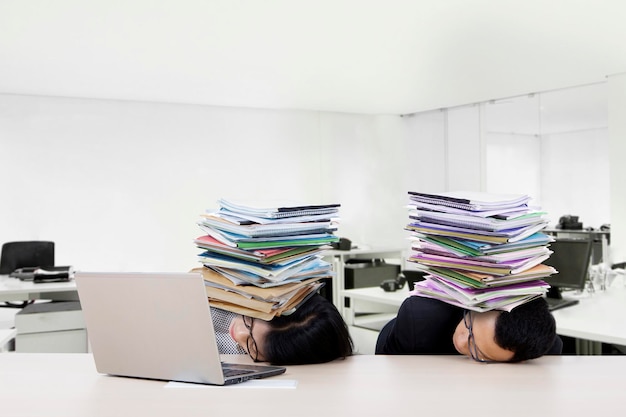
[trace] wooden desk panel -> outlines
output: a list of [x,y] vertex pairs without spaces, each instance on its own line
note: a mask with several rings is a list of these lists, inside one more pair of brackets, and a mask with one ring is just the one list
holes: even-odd
[[15,417],[36,415],[74,417],[139,415],[144,416],[224,416],[229,415],[262,417],[279,415],[310,416],[368,416],[391,415],[395,416],[440,415],[528,416],[532,412],[541,415],[583,415],[600,411],[607,414],[623,415],[626,409],[622,396],[626,381],[626,357],[586,356],[546,357],[523,364],[481,364],[460,356],[381,356],[361,355],[323,365],[289,366],[285,374],[273,378],[297,380],[296,389],[248,388],[243,385],[227,387],[193,385],[182,388],[167,388],[165,382],[114,377],[97,374],[90,354],[9,354],[0,355],[0,404],[4,415]]

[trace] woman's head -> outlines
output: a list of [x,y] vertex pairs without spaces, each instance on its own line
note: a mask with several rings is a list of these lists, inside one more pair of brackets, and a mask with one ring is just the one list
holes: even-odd
[[298,307],[292,314],[279,316],[268,322],[256,320],[253,329],[253,333],[259,352],[259,359],[276,364],[287,365],[324,363],[339,358],[344,358],[352,354],[353,344],[346,325],[335,306],[320,294],[315,294]]
[[248,352],[253,359],[283,365],[310,364],[328,362],[338,358],[343,358],[352,354],[353,344],[346,325],[335,306],[320,294],[314,294],[291,314],[276,317],[270,321],[239,316],[231,323],[230,332],[233,339]]

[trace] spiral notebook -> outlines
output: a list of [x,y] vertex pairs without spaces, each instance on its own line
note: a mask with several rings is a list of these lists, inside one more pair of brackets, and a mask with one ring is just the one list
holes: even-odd
[[410,199],[426,203],[458,208],[466,210],[479,211],[516,207],[526,204],[530,199],[528,195],[508,194],[502,194],[468,191],[453,191],[436,194],[431,194],[415,192],[408,192]]

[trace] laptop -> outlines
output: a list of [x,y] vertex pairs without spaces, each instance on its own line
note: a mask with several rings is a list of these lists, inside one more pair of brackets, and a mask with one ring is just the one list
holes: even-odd
[[284,373],[286,368],[277,366],[221,363],[203,278],[199,273],[135,273],[75,272],[75,279],[97,372],[117,376],[218,385],[227,385]]

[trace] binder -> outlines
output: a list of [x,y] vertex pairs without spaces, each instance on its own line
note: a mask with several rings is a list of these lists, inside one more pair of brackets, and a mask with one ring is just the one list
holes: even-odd
[[423,234],[450,237],[468,240],[495,244],[512,243],[520,241],[544,229],[549,224],[546,222],[538,223],[534,225],[514,229],[495,232],[474,229],[462,227],[445,225],[418,221],[405,226],[407,230],[419,232]]
[[313,256],[321,253],[324,249],[318,246],[306,246],[286,247],[267,249],[251,250],[245,250],[223,244],[211,236],[207,235],[196,238],[194,242],[198,248],[202,249],[222,255],[229,256],[238,259],[270,265],[296,259],[301,257],[303,258]]
[[[525,205],[488,210],[470,210],[428,203],[421,201],[410,201],[412,202],[406,207],[411,210],[424,210],[455,214],[459,214],[477,217],[491,217],[503,219],[512,219],[530,213],[538,211],[538,210]],[[541,212],[542,214],[546,214],[545,212]]]
[[247,224],[241,224],[241,222],[234,222],[216,213],[209,213],[201,216],[202,218],[199,222],[200,226],[210,227],[227,232],[246,237],[261,237],[282,236],[299,235],[307,233],[332,233],[338,228],[329,220],[323,221],[270,224],[261,224],[250,222]]
[[272,219],[324,214],[332,214],[337,213],[341,204],[313,205],[291,206],[274,207],[258,208],[235,203],[222,198],[218,202],[222,208],[237,213],[249,214],[255,216]]
[[501,194],[467,191],[453,191],[436,194],[432,194],[415,192],[409,192],[410,199],[421,202],[473,211],[479,211],[499,209],[521,206],[527,204],[530,199],[528,195],[508,194]]
[[533,225],[539,223],[545,223],[542,213],[538,212],[528,214],[512,219],[500,219],[492,217],[479,217],[450,213],[446,213],[430,211],[413,210],[409,217],[410,219],[419,220],[432,223],[464,227],[471,227],[477,229],[489,231],[495,231],[508,230]]
[[242,286],[234,284],[220,274],[205,268],[195,268],[191,272],[200,272],[205,280],[207,296],[211,299],[211,306],[269,321],[275,316],[288,313],[317,291],[323,284],[316,278],[269,288],[261,288],[254,286]]
[[496,263],[508,262],[531,257],[547,255],[553,254],[546,246],[536,246],[528,248],[524,248],[491,254],[477,254],[462,250],[455,247],[444,244],[436,243],[431,243],[434,241],[426,238],[415,244],[412,249],[418,252],[422,252],[428,254],[444,256],[460,259],[471,259],[477,261]]
[[437,267],[431,267],[419,265],[418,269],[447,280],[455,282],[464,285],[468,285],[474,288],[482,288],[503,286],[528,281],[532,281],[545,278],[557,272],[555,269],[544,264],[539,264],[523,272],[510,275],[500,276],[496,276],[485,273],[466,271]]
[[480,272],[499,276],[519,273],[531,268],[539,264],[548,258],[549,254],[500,263],[484,262],[471,259],[458,259],[442,256],[425,254],[417,252],[410,256],[408,260],[414,262],[429,266],[445,267],[454,269],[475,272]]
[[410,294],[424,297],[437,299],[464,309],[480,312],[485,312],[495,310],[511,311],[517,306],[542,296],[535,294],[525,294],[506,297],[501,297],[487,300],[478,304],[473,304],[460,301],[456,298],[450,295],[433,284],[431,280],[424,280],[415,284],[415,288]]
[[284,236],[275,236],[249,237],[240,235],[199,224],[200,228],[208,235],[220,242],[228,246],[246,250],[256,250],[263,249],[282,248],[292,246],[319,246],[328,245],[339,240],[339,238],[331,233],[323,233],[303,234]]

